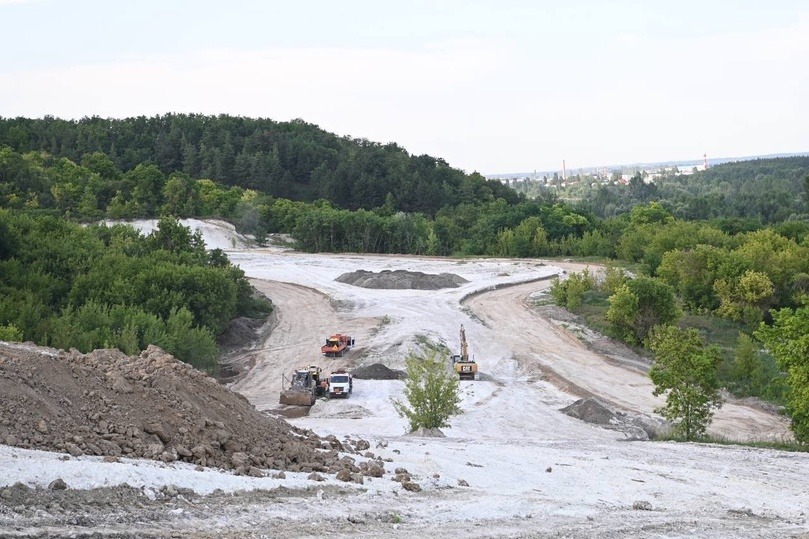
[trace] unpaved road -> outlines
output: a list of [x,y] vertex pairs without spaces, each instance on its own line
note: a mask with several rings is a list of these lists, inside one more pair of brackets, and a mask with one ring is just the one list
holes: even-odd
[[370,331],[379,321],[375,319],[350,317],[336,311],[328,296],[313,289],[294,284],[253,280],[252,285],[272,299],[276,309],[277,324],[259,350],[249,353],[255,356],[256,363],[247,376],[232,385],[232,389],[245,395],[260,411],[276,407],[279,403],[279,394],[282,388],[282,375],[290,376],[295,370],[314,363],[328,372],[347,365],[351,357],[355,357],[362,351],[355,348],[351,355],[335,358],[326,358],[319,353],[319,348],[330,334],[340,332],[355,336],[358,342],[366,341]]
[[[508,287],[479,294],[468,299],[466,303],[493,333],[495,339],[508,345],[513,351],[522,371],[529,375],[544,376],[563,389],[577,394],[598,396],[625,410],[649,414],[664,403],[663,397],[655,398],[652,394],[654,387],[647,375],[633,368],[620,365],[591,350],[574,334],[538,314],[527,299],[532,293],[550,287],[548,281]],[[746,406],[726,403],[716,414],[710,430],[711,434],[742,440],[782,440],[789,426],[785,418]]]

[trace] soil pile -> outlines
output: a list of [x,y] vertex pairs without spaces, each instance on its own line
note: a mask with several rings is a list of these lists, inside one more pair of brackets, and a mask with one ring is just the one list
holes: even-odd
[[357,368],[351,371],[352,376],[358,379],[381,380],[387,380],[406,379],[406,374],[404,371],[391,369],[388,367],[380,363],[376,363],[371,365]]
[[467,280],[457,275],[449,273],[431,274],[401,270],[384,270],[378,273],[363,270],[359,270],[339,276],[336,281],[360,287],[374,289],[401,289],[434,290],[446,288],[456,288],[462,284],[467,283]]
[[563,413],[586,422],[599,425],[603,427],[621,432],[628,440],[646,440],[653,439],[670,428],[670,425],[660,418],[639,414],[629,414],[615,410],[603,401],[595,397],[582,398],[567,407],[560,409]]
[[595,397],[588,397],[577,401],[561,410],[563,413],[586,422],[601,425],[607,425],[616,423],[619,418],[618,413],[610,408],[607,404]]
[[262,415],[243,397],[218,384],[214,379],[152,345],[138,356],[128,356],[117,350],[97,350],[89,354],[53,350],[28,344],[0,343],[0,443],[20,447],[65,452],[78,457],[83,454],[116,457],[122,456],[160,460],[165,462],[180,461],[233,470],[240,474],[263,475],[261,468],[295,471],[335,472],[344,468],[337,451],[356,452],[357,448],[332,436],[322,439],[310,431],[295,428],[284,421]]

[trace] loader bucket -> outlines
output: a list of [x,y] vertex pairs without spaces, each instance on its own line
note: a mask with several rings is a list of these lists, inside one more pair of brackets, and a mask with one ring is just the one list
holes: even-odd
[[312,392],[308,392],[287,390],[288,391],[282,391],[280,395],[280,404],[307,406],[311,406],[315,403],[315,398]]

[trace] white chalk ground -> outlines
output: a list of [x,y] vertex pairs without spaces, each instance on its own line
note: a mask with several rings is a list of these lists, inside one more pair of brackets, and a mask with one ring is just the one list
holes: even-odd
[[[321,496],[292,503],[252,508],[249,516],[233,513],[211,515],[211,521],[176,524],[181,531],[214,526],[224,534],[275,534],[273,522],[300,523],[300,529],[284,528],[292,535],[309,535],[312,514],[325,521],[359,515],[372,523],[345,535],[438,536],[450,533],[464,537],[534,536],[617,537],[782,537],[809,534],[809,455],[733,446],[624,441],[620,433],[580,422],[557,411],[577,398],[544,380],[541,372],[549,359],[584,358],[580,342],[551,335],[545,321],[527,322],[527,305],[501,306],[509,317],[484,302],[459,303],[465,295],[494,286],[536,279],[562,270],[536,261],[486,260],[458,261],[424,258],[347,255],[311,255],[266,249],[229,251],[229,256],[277,302],[279,322],[251,373],[234,387],[264,411],[277,408],[280,372],[315,361],[330,367],[380,362],[400,367],[407,352],[417,348],[418,335],[457,349],[459,324],[465,325],[471,350],[482,370],[497,381],[461,382],[464,414],[452,419],[446,438],[420,438],[403,435],[407,423],[396,414],[389,399],[401,396],[402,382],[355,380],[354,392],[348,400],[318,401],[308,416],[290,421],[323,435],[363,437],[371,442],[371,452],[393,460],[385,468],[405,467],[425,491],[410,494],[386,476],[355,487],[357,495],[346,499]],[[21,482],[41,488],[60,477],[73,489],[128,484],[152,493],[167,483],[202,493],[284,487],[318,488],[329,484],[352,489],[330,477],[325,484],[308,481],[305,474],[287,473],[287,479],[244,478],[213,470],[195,471],[191,466],[139,460],[105,463],[94,457],[66,458],[62,455],[0,446],[0,486]],[[471,281],[460,288],[437,291],[368,290],[333,282],[339,274],[355,270],[405,269],[430,273],[453,272]],[[596,378],[614,375],[619,382],[587,380],[592,368],[580,367],[582,385],[609,393],[611,386],[621,387],[620,403],[628,410],[650,413],[646,382],[622,371],[598,371]],[[357,336],[357,349],[330,364],[316,353],[322,337],[347,327]],[[745,408],[744,413],[725,417],[726,428],[745,432],[743,421],[779,429],[784,425]],[[205,238],[228,243],[228,231],[215,224],[201,226]],[[396,515],[396,523],[375,523],[374,515]],[[538,342],[552,341],[553,355]],[[536,342],[537,351],[520,341]],[[506,303],[499,295],[492,301]]]

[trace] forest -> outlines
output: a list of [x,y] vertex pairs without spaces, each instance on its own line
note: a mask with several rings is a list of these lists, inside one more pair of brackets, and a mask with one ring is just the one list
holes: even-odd
[[269,305],[253,298],[251,289],[241,270],[231,265],[220,250],[207,251],[199,233],[192,233],[172,218],[161,219],[157,230],[145,237],[126,225],[84,227],[61,218],[0,209],[0,340],[31,341],[42,345],[88,352],[98,348],[117,348],[128,354],[136,354],[153,343],[201,369],[215,373],[218,359],[216,339],[236,316],[252,316],[269,311]]
[[[328,200],[338,208],[353,210],[377,207],[388,201],[396,211],[417,212],[432,215],[444,206],[486,198],[502,198],[510,202],[517,201],[517,194],[497,181],[488,181],[478,174],[468,175],[449,166],[444,160],[425,155],[413,156],[396,144],[381,144],[362,139],[335,136],[301,120],[286,122],[221,115],[217,116],[167,114],[162,116],[129,118],[121,120],[94,117],[73,121],[47,117],[43,119],[0,118],[0,143],[21,154],[35,151],[93,168],[106,179],[112,180],[113,169],[129,172],[141,165],[150,167],[151,174],[159,172],[164,177],[209,179],[222,186],[254,190],[270,196],[303,201]],[[119,197],[125,207],[131,196],[147,206],[124,208],[127,213],[156,211],[149,204],[148,193],[127,191],[123,184]],[[99,207],[107,207],[110,193],[101,192],[93,185],[76,185],[82,191],[73,196],[97,197]],[[93,154],[106,156],[109,163],[95,163]]]
[[[642,349],[655,324],[673,324],[696,329],[720,346],[723,359],[719,372],[725,387],[739,396],[756,396],[796,408],[790,399],[807,359],[785,362],[762,349],[773,327],[806,309],[809,295],[809,157],[795,157],[726,163],[693,175],[673,174],[650,183],[637,174],[628,184],[580,185],[574,189],[537,188],[519,193],[504,184],[452,168],[438,157],[410,155],[400,146],[335,136],[302,121],[284,122],[231,116],[169,115],[118,120],[0,119],[0,338],[24,339],[59,347],[117,346],[131,353],[154,341],[185,358],[215,355],[213,340],[233,317],[256,308],[243,277],[221,252],[208,253],[174,219],[186,217],[227,219],[262,244],[270,233],[288,233],[303,251],[423,254],[446,256],[569,257],[609,264],[608,280],[598,283],[590,276],[573,276],[555,289],[554,299],[572,310],[591,314],[604,331]],[[102,219],[161,218],[161,229],[142,239],[125,227],[95,226]],[[181,335],[192,329],[198,337],[184,341]]]

